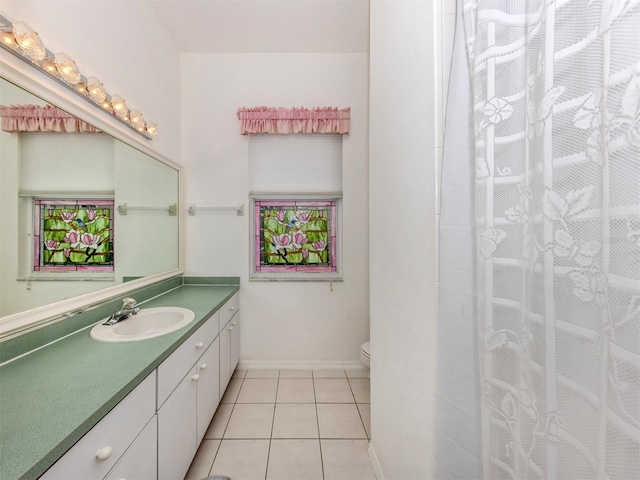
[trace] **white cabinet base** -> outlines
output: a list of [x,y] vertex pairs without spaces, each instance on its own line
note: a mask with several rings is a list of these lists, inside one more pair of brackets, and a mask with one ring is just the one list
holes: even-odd
[[158,412],[158,478],[162,480],[183,479],[197,450],[196,427],[196,394],[197,384],[195,368],[192,368],[182,380],[164,403]]
[[204,436],[219,404],[220,395],[219,388],[219,338],[216,338],[199,360],[196,365],[197,372],[200,376],[197,385],[197,442],[200,443]]
[[157,479],[157,417],[155,414],[151,420],[109,474],[105,480],[153,480]]
[[230,340],[231,339],[230,322],[228,322],[219,334],[220,349],[219,360],[219,383],[220,381],[219,395],[221,400],[223,395],[230,380],[232,373],[230,369],[230,349],[231,345]]
[[[239,299],[236,293],[126,397],[41,477],[45,480],[144,480],[151,479],[172,480],[183,479],[213,417],[238,361],[239,349]],[[224,319],[224,327],[220,329]]]
[[155,371],[148,376],[83,437],[40,478],[46,480],[82,480],[103,479],[122,456],[155,413],[155,402],[156,390]]
[[230,324],[231,331],[230,334],[230,373],[232,376],[239,362],[239,352],[240,344],[239,346],[240,326],[240,314],[238,311],[232,318]]

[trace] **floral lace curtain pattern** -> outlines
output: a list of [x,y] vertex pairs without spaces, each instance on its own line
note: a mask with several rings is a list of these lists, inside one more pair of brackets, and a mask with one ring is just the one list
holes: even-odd
[[2,117],[2,130],[8,132],[39,132],[62,133],[100,133],[100,130],[56,107],[49,105],[44,106],[36,105],[16,105],[6,106],[0,105],[0,117]]
[[478,310],[481,341],[482,423],[485,479],[628,479],[640,477],[640,2],[636,0],[532,0],[506,1],[464,0],[465,31],[473,85],[476,163],[476,220],[478,247]]

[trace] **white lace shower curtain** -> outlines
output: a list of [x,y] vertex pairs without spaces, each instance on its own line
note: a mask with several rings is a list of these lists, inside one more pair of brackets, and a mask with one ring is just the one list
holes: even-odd
[[640,479],[640,0],[464,0],[465,31],[472,78],[475,128],[478,319],[481,338],[482,430],[485,479]]

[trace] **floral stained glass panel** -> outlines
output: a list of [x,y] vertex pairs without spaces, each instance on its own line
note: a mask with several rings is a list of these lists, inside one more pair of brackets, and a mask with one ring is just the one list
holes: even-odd
[[255,201],[255,272],[336,272],[336,201]]
[[79,271],[110,272],[114,271],[114,237],[113,233],[114,223],[114,200],[54,200],[36,199],[34,203],[34,271]]

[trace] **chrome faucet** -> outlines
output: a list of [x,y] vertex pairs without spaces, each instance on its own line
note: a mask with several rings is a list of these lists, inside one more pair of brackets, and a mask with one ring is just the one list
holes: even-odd
[[127,318],[131,315],[137,314],[140,310],[140,308],[136,307],[137,301],[132,298],[124,298],[123,301],[123,305],[121,309],[112,314],[109,318],[103,325],[113,325]]

